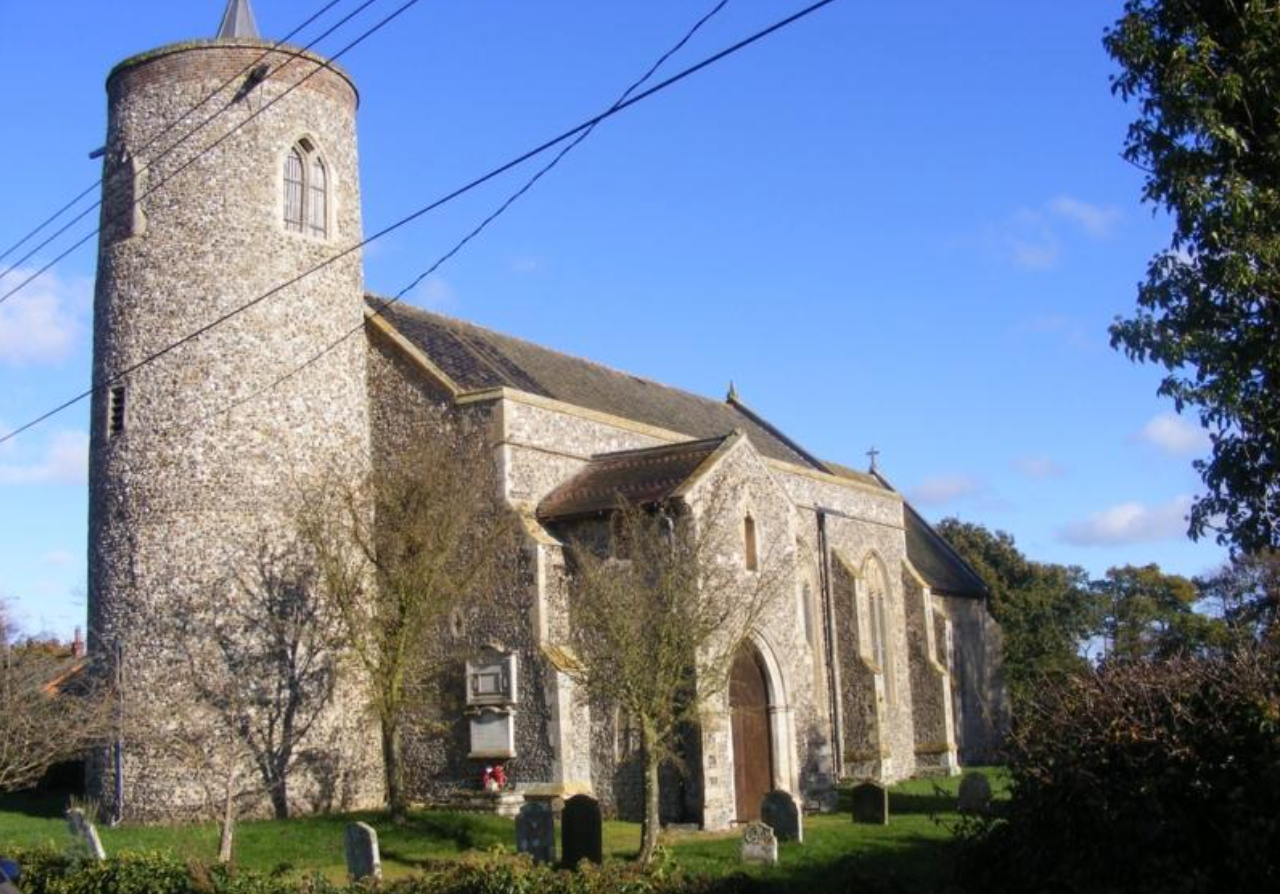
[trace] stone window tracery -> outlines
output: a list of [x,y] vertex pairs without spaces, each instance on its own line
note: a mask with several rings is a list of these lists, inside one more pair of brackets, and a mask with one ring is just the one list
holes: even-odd
[[313,143],[304,138],[291,148],[285,159],[284,168],[284,223],[287,231],[322,238],[327,237],[328,193],[330,179],[327,167]]
[[887,583],[881,564],[874,559],[869,559],[864,566],[864,589],[866,600],[869,643],[868,657],[884,677],[887,697],[891,704],[895,701],[896,690],[887,616]]

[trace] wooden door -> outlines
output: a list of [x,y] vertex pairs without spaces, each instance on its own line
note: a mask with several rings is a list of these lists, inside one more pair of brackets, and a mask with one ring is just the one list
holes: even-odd
[[772,787],[772,762],[769,723],[767,686],[763,668],[753,648],[745,645],[735,658],[730,681],[730,700],[734,762],[736,814],[739,823],[759,820],[761,801]]

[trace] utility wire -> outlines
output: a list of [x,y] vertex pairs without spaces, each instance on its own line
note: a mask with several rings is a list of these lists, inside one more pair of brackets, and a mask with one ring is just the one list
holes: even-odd
[[[240,78],[253,70],[271,53],[279,49],[300,32],[343,0],[331,0],[327,4],[299,25],[241,70],[229,78],[193,106],[171,121],[136,150],[135,155],[141,154]],[[100,177],[29,232],[0,254],[0,261],[7,257],[101,185],[104,180]],[[1,280],[12,271],[12,267],[0,276]],[[18,266],[21,261],[12,266]]]
[[[0,305],[53,267],[95,236],[104,227],[132,212],[134,206],[160,189],[221,144],[321,71],[331,69],[338,59],[420,1],[409,0],[331,57],[318,63],[316,67],[236,125],[227,132],[178,166],[171,173],[149,188],[131,203],[106,220],[102,225],[91,230],[65,250],[0,297]],[[100,200],[81,213],[0,275],[0,280],[83,217],[101,204]],[[364,4],[337,24],[335,28],[377,0],[367,0]],[[277,67],[277,71],[289,62]],[[229,108],[233,101],[223,108]]]
[[421,217],[553,147],[647,99],[829,5],[836,0],[817,1],[684,69],[601,113],[568,130],[403,217],[373,234],[193,331],[177,341],[141,359],[98,385],[94,385],[0,437],[2,444],[128,376],[272,296]]
[[[608,115],[615,112],[641,87],[648,82],[667,60],[686,45],[704,25],[724,8],[729,0],[721,0],[712,9],[696,22],[676,44],[659,58],[640,78],[628,86],[605,114],[592,121],[493,211],[426,269],[389,299],[381,299],[372,316],[379,316],[452,258],[524,195],[545,175],[558,165],[561,160],[583,142]],[[194,424],[231,412],[298,375],[364,329],[365,321],[359,323],[298,366],[280,376],[261,388],[198,420]]]

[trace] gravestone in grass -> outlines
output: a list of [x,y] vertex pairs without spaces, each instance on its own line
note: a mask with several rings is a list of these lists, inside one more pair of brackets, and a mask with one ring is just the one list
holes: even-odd
[[603,819],[599,801],[585,794],[578,794],[565,801],[561,817],[561,843],[562,861],[566,867],[574,868],[583,859],[599,864],[603,862],[602,834],[603,830]]
[[958,795],[958,809],[960,813],[972,815],[986,813],[989,809],[992,796],[991,786],[985,774],[971,771],[964,774],[960,783]]
[[345,832],[345,856],[348,873],[353,880],[358,881],[368,878],[380,879],[382,875],[378,837],[375,829],[362,821],[347,825]]
[[871,780],[855,786],[851,789],[852,811],[853,822],[885,825],[889,824],[889,805],[887,788]]
[[106,855],[95,827],[86,817],[82,809],[73,807],[66,811],[66,816],[71,833],[84,847],[91,858],[97,861],[106,860]]
[[515,828],[517,852],[529,854],[536,863],[550,863],[555,861],[554,814],[551,803],[543,800],[526,802],[521,808],[516,818]]
[[778,858],[778,842],[773,830],[769,826],[759,822],[751,822],[744,827],[741,845],[741,858],[744,863],[760,863],[768,865],[776,865]]
[[789,793],[779,790],[774,790],[766,794],[761,803],[761,820],[772,829],[778,841],[790,841],[803,842],[803,819],[802,814],[795,800]]

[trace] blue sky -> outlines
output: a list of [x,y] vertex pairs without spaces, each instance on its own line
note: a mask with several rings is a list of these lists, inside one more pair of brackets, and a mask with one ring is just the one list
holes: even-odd
[[[1110,564],[1155,562],[1182,574],[1203,573],[1225,556],[1215,545],[1187,541],[1182,516],[1199,483],[1189,463],[1205,446],[1196,426],[1155,395],[1159,371],[1134,365],[1107,346],[1107,323],[1130,310],[1147,258],[1167,241],[1168,223],[1138,203],[1142,176],[1118,156],[1132,110],[1110,95],[1102,35],[1121,2],[839,3],[606,124],[480,239],[412,294],[414,302],[696,392],[720,397],[732,377],[745,401],[818,455],[862,467],[873,444],[886,474],[932,520],[952,514],[1011,532],[1029,556],[1104,571]],[[711,5],[711,1],[425,0],[341,60],[361,87],[360,141],[365,227],[369,232],[603,108]],[[223,0],[30,3],[0,0],[0,76],[5,86],[6,139],[0,141],[0,251],[99,175],[86,154],[104,141],[106,71],[129,53],[215,31]],[[82,405],[0,448],[0,590],[27,629],[67,634],[84,618],[87,410]],[[0,309],[0,430],[7,430],[87,385],[94,250],[87,245]],[[378,243],[365,257],[369,289],[397,292],[518,184],[519,172]],[[685,65],[804,4],[779,0],[733,0],[670,65]],[[316,0],[254,0],[263,35],[280,38],[322,4]],[[317,48],[334,52],[358,33],[353,24]],[[358,22],[371,24],[398,0],[380,0]]]

